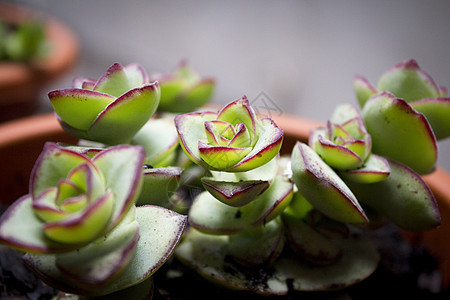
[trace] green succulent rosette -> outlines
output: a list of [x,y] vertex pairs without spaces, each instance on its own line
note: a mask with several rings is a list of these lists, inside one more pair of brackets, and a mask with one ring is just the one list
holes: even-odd
[[336,107],[331,117],[327,122],[325,127],[315,129],[311,132],[308,143],[311,148],[317,153],[326,164],[335,170],[342,176],[354,181],[366,183],[372,183],[384,180],[390,174],[389,165],[384,157],[372,154],[372,139],[366,128],[363,118],[359,109],[355,106],[351,104],[343,104]]
[[173,73],[162,75],[152,75],[152,80],[156,80],[159,82],[161,90],[161,95],[160,104],[157,110],[164,112],[182,113],[191,112],[203,106],[209,102],[213,95],[215,87],[215,79],[208,77],[203,78],[184,60]]
[[182,114],[175,117],[175,124],[180,140],[180,144],[186,155],[195,163],[207,169],[219,171],[234,172],[241,172],[254,169],[268,162],[276,156],[280,150],[283,138],[283,130],[279,128],[271,118],[258,118],[245,96],[226,105],[218,112],[207,111]]
[[376,87],[371,84],[364,76],[356,76],[354,80],[354,90],[361,107],[363,107],[372,96],[381,92],[390,92],[397,98],[403,99],[415,110],[424,115],[431,126],[437,139],[443,139],[450,136],[450,99],[447,95],[447,89],[436,84],[432,77],[421,69],[415,60],[409,60],[400,63],[387,70],[379,79]]
[[85,154],[47,142],[33,169],[30,180],[30,193],[17,200],[0,218],[0,241],[4,244],[27,253],[24,258],[28,266],[48,284],[63,291],[85,295],[104,295],[133,286],[151,276],[171,254],[180,237],[186,222],[186,218],[164,208],[149,206],[135,207],[135,203],[141,191],[145,153],[142,147],[136,146],[122,145],[96,151],[90,151]]
[[99,142],[110,145],[124,143],[128,143],[144,124],[150,119],[157,109],[160,98],[160,88],[158,82],[148,83],[148,75],[142,67],[136,64],[131,64],[124,67],[117,62],[109,67],[105,74],[97,80],[82,78],[74,79],[73,88],[67,89],[60,89],[52,91],[47,95],[61,125],[65,130],[74,136],[82,139]]

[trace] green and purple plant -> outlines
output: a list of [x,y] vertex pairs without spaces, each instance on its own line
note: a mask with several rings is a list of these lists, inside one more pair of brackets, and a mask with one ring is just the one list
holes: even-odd
[[[362,76],[355,79],[355,90],[361,109],[351,104],[338,105],[325,126],[312,130],[308,144],[297,142],[289,155],[280,155],[284,134],[272,118],[257,115],[245,96],[229,103],[217,111],[209,109],[195,110],[210,100],[214,87],[214,79],[203,79],[184,63],[173,75],[149,76],[141,66],[113,64],[98,80],[77,78],[72,88],[49,92],[49,98],[62,127],[81,141],[76,145],[46,144],[34,167],[30,180],[30,191],[10,207],[0,219],[0,242],[26,253],[24,259],[28,266],[46,282],[58,289],[75,295],[117,297],[144,289],[145,293],[135,297],[147,297],[151,290],[153,273],[174,253],[176,258],[208,279],[234,289],[250,291],[261,295],[284,295],[291,289],[302,291],[325,291],[344,288],[363,280],[373,273],[379,263],[379,253],[364,233],[381,219],[388,220],[407,230],[422,231],[434,228],[440,224],[440,215],[434,196],[419,174],[432,172],[437,160],[436,131],[441,138],[448,135],[449,101],[431,79],[411,61],[397,66],[383,75],[376,90]],[[188,193],[193,188],[199,189],[198,193]],[[188,221],[189,229],[182,235]],[[167,112],[182,112],[175,116]]]

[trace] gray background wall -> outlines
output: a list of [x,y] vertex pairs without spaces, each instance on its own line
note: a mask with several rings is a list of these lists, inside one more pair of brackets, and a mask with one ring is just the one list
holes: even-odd
[[[357,74],[362,74],[375,83],[383,71],[396,63],[412,58],[441,85],[450,86],[450,1],[390,0],[364,1],[351,0],[333,1],[268,1],[149,1],[129,0],[125,1],[89,0],[22,0],[13,2],[26,4],[51,14],[65,22],[75,30],[82,44],[80,62],[64,79],[53,84],[48,89],[68,87],[73,76],[84,76],[97,77],[113,62],[128,63],[139,62],[150,72],[167,72],[173,69],[180,60],[187,59],[202,74],[217,77],[218,83],[214,103],[226,103],[245,94],[252,100],[262,92],[273,101],[282,112],[325,121],[330,115],[335,105],[344,102],[356,102],[352,88],[353,77]],[[439,143],[440,154],[439,163],[450,171],[450,139]]]

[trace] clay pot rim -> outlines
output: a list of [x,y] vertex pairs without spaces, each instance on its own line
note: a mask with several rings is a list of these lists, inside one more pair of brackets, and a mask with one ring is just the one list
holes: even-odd
[[[71,29],[63,23],[55,18],[45,13],[23,6],[5,3],[0,3],[0,19],[4,20],[9,23],[16,23],[28,18],[35,17],[45,22],[47,38],[51,46],[51,50],[48,56],[42,58],[32,62],[31,65],[21,62],[0,62],[0,88],[8,88],[14,86],[20,86],[31,80],[38,80],[43,84],[57,77],[71,67],[79,54],[79,42],[77,37]],[[8,75],[1,75],[6,73]]]

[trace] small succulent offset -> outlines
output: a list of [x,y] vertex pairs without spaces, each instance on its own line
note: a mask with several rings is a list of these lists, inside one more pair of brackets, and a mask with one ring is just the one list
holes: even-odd
[[183,113],[190,112],[207,104],[210,100],[214,92],[215,86],[215,80],[212,78],[202,78],[186,61],[182,61],[175,71],[169,74],[156,74],[152,75],[152,80],[156,80],[159,82],[161,90],[161,101],[158,110],[162,112]]
[[35,59],[45,55],[48,49],[48,45],[46,41],[45,27],[45,23],[39,20],[32,20],[16,25],[10,25],[0,20],[0,61],[13,61],[30,62]]
[[180,144],[187,156],[196,163],[206,168],[218,171],[237,172],[248,171],[264,164],[271,160],[280,150],[283,138],[283,131],[269,118],[258,119],[245,96],[230,103],[217,112],[196,112],[179,115],[175,117],[175,123],[180,139]]
[[423,114],[430,124],[437,139],[439,140],[450,136],[450,120],[448,117],[450,113],[450,99],[447,95],[447,88],[438,85],[433,78],[421,69],[415,60],[407,60],[396,65],[387,70],[379,79],[376,88],[363,76],[356,76],[354,80],[354,89],[360,106],[363,107],[370,98],[381,92],[390,92],[394,97],[402,99],[410,105],[416,111]]
[[153,115],[156,111],[160,100],[160,90],[158,82],[149,83],[148,75],[142,67],[136,64],[131,64],[124,67],[120,63],[115,63],[108,68],[107,72],[97,80],[82,78],[74,79],[73,88],[54,90],[49,93],[50,102],[62,127],[73,136],[83,139],[111,145],[123,143],[128,143],[141,128]]

